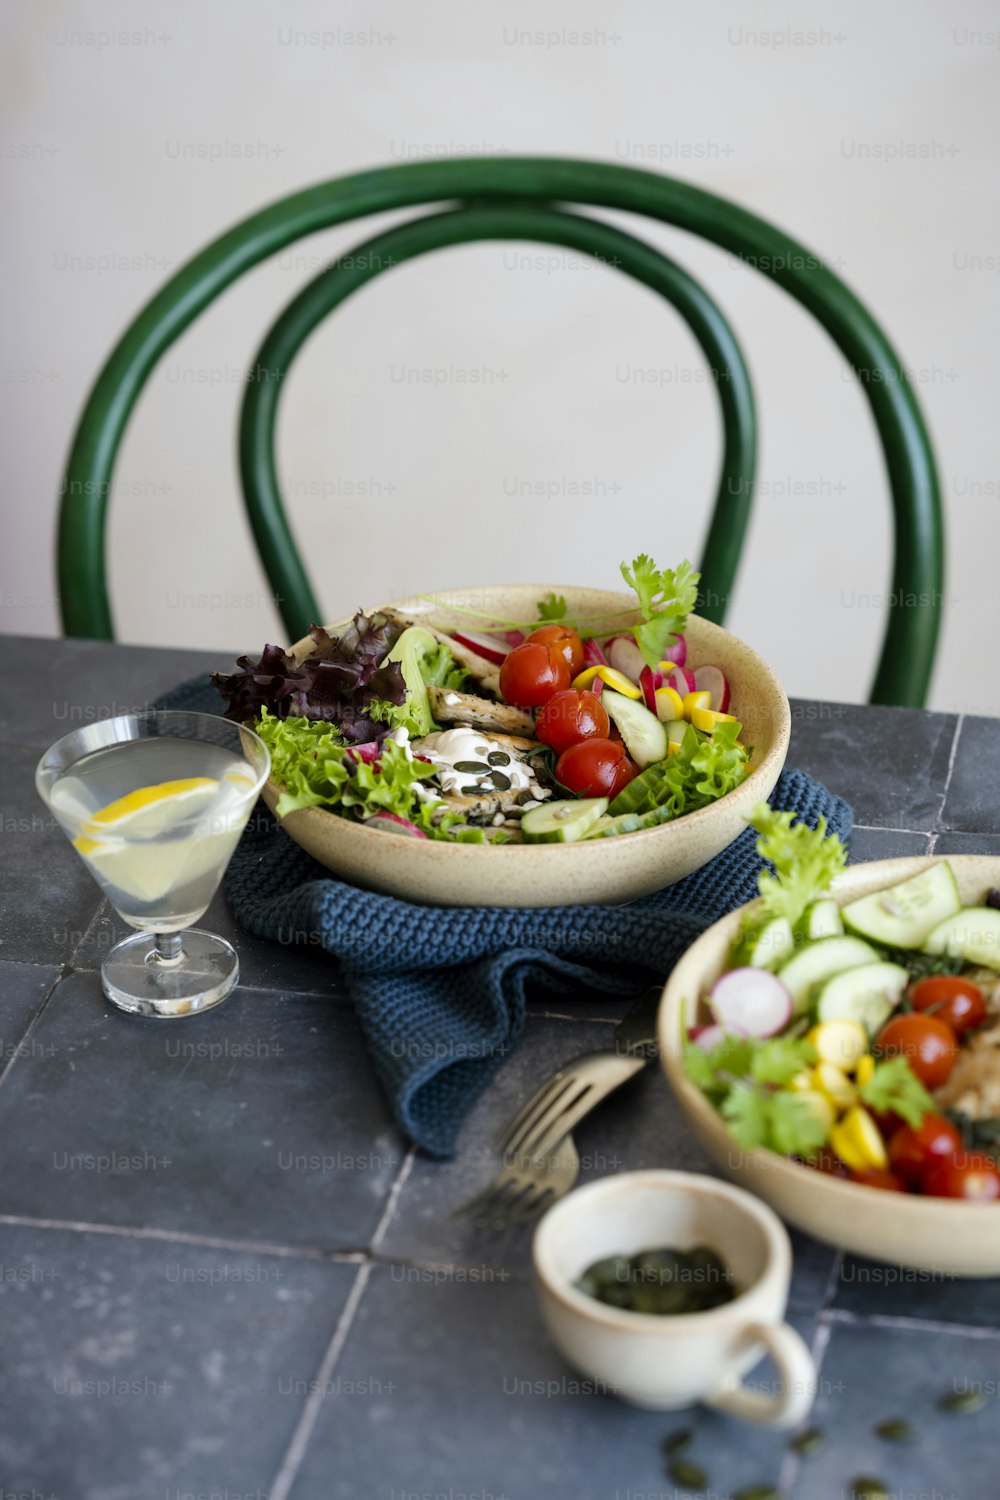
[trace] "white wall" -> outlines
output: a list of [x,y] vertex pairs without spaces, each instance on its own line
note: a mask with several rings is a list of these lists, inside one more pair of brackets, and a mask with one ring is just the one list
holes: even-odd
[[[61,464],[85,391],[119,331],[176,266],[237,219],[296,188],[363,167],[420,155],[474,152],[560,154],[660,165],[768,216],[831,262],[881,319],[916,378],[938,449],[951,535],[945,633],[932,699],[935,706],[997,712],[996,632],[998,320],[1000,293],[996,155],[1000,114],[1000,18],[990,0],[841,0],[841,4],[552,0],[351,0],[23,1],[10,7],[2,76],[4,325],[2,629],[56,633],[51,547]],[[720,453],[715,396],[685,325],[631,281],[572,262],[527,269],[506,245],[443,252],[378,279],[313,336],[286,385],[279,456],[291,511],[328,616],[410,590],[505,578],[615,584],[619,559],[645,548],[664,561],[698,553]],[[862,394],[821,330],[778,289],[722,252],[660,225],[639,228],[704,279],[731,315],[752,361],[762,418],[761,493],[729,624],[772,660],[791,693],[859,700],[866,696],[881,630],[889,571],[889,507],[881,459]],[[242,375],[274,314],[330,256],[372,233],[372,221],[317,236],[242,279],[168,352],[135,413],[121,455],[110,523],[110,566],[118,633],[124,640],[250,650],[283,635],[242,516],[233,454]],[[606,492],[597,502],[509,500],[504,488],[523,480],[566,489],[584,479]],[[485,385],[419,385],[398,378],[408,366],[495,372]],[[336,492],[372,480],[381,496],[352,505]],[[662,370],[661,386],[622,378],[634,366]],[[544,27],[546,41],[514,40]]]

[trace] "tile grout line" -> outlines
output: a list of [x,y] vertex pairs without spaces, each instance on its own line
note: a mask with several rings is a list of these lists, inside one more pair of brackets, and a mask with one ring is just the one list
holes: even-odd
[[966,715],[960,712],[957,717],[955,729],[949,755],[941,801],[935,820],[935,827],[931,834],[931,845],[928,852],[932,853],[936,842],[937,832],[941,825],[948,792],[953,774],[962,729]]
[[262,1242],[233,1240],[178,1231],[123,1225],[111,1225],[95,1222],[37,1218],[31,1216],[0,1213],[0,1226],[21,1227],[138,1239],[169,1244],[182,1244],[209,1249],[229,1250],[233,1252],[334,1263],[363,1264],[366,1260],[365,1249],[329,1251],[308,1247],[283,1246]]
[[[79,967],[76,962],[78,955],[85,946],[100,919],[106,910],[110,912],[110,904],[106,899],[102,898],[88,923],[86,925],[79,941],[73,949],[68,962],[71,967],[75,970]],[[94,971],[100,973],[100,964],[98,963]]]
[[416,1158],[416,1148],[411,1145],[390,1189],[382,1215],[374,1231],[370,1244],[370,1253],[374,1254],[381,1242],[394,1214],[397,1202],[410,1175]]
[[848,1310],[831,1307],[821,1311],[819,1317],[825,1323],[856,1327],[892,1328],[915,1333],[935,1333],[984,1340],[1000,1340],[1000,1327],[978,1325],[919,1318],[910,1318],[902,1315],[870,1313],[862,1314]]
[[9,1059],[0,1072],[0,1089],[18,1060],[23,1055],[27,1044],[34,1033],[53,995],[58,987],[67,976],[66,966],[61,966],[59,971],[46,991],[14,1048]]
[[372,1265],[364,1262],[360,1267],[319,1369],[310,1394],[304,1406],[277,1473],[267,1492],[269,1500],[286,1500],[300,1468],[325,1396],[325,1390],[346,1340],[370,1277]]

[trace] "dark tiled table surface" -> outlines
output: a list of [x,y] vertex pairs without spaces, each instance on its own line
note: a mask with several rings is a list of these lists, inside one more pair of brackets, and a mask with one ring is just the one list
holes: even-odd
[[[0,1199],[0,1490],[59,1500],[178,1500],[199,1495],[260,1500],[389,1500],[476,1495],[482,1500],[675,1500],[659,1447],[679,1419],[636,1411],[604,1396],[582,1394],[538,1326],[525,1239],[488,1242],[449,1218],[449,1210],[492,1175],[485,1145],[511,1109],[557,1061],[607,1038],[615,1007],[531,1013],[526,1038],[468,1120],[457,1160],[441,1165],[413,1156],[389,1120],[348,1003],[323,955],[264,944],[238,932],[244,984],[227,1006],[185,1027],[162,1027],[114,1012],[101,997],[97,967],[120,929],[32,789],[37,752],[76,725],[142,704],[213,659],[190,652],[8,639],[0,739],[3,817],[0,935],[0,1134],[5,1159]],[[941,1391],[971,1381],[1000,1390],[1000,1283],[943,1281],[851,1259],[797,1234],[791,1317],[812,1344],[821,1371],[816,1418],[829,1432],[824,1452],[799,1462],[782,1438],[703,1411],[686,1416],[717,1500],[747,1485],[773,1483],[791,1500],[845,1500],[853,1476],[882,1475],[895,1499],[980,1500],[996,1494],[995,1397],[979,1417],[944,1417],[934,1408]],[[820,703],[795,703],[791,763],[818,775],[856,806],[855,859],[923,852],[1000,852],[1000,721]],[[652,1164],[709,1169],[653,1068],[576,1133],[587,1176]],[[889,1446],[872,1435],[873,1421],[901,1413],[919,1430],[910,1447]],[[232,935],[233,921],[219,898],[204,924]]]

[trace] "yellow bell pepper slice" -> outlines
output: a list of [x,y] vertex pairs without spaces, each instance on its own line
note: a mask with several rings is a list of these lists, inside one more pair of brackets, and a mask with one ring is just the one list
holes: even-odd
[[[693,726],[698,729],[710,734],[716,724],[723,722],[735,722],[735,716],[704,708],[692,707],[688,716]],[[687,697],[701,696],[698,694],[692,694]]]
[[605,685],[633,700],[638,700],[643,696],[640,688],[629,678],[612,667],[604,665],[597,665],[583,670],[572,682],[573,689],[582,690],[588,687],[599,677]]
[[684,704],[681,695],[670,686],[665,685],[655,690],[655,698],[657,709],[657,716],[661,722],[678,721],[684,719]]
[[868,1054],[868,1037],[865,1028],[857,1021],[842,1019],[817,1024],[807,1034],[805,1040],[815,1048],[818,1062],[831,1064],[846,1073],[853,1070],[861,1058]]
[[871,1115],[861,1105],[855,1105],[847,1113],[830,1131],[829,1143],[833,1151],[850,1170],[857,1172],[887,1168],[888,1160],[884,1141]]
[[814,1085],[828,1098],[839,1115],[850,1109],[857,1101],[857,1089],[843,1071],[832,1063],[821,1062],[813,1070]]
[[867,1051],[857,1062],[854,1075],[856,1084],[860,1088],[864,1087],[873,1077],[875,1069],[875,1057]]
[[692,712],[696,710],[711,711],[711,693],[703,690],[689,693],[684,696],[683,700],[684,716],[691,721]]

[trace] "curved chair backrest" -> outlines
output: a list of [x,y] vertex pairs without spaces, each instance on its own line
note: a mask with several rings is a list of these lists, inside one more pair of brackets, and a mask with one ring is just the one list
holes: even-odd
[[783,233],[745,210],[687,183],[623,165],[543,158],[482,158],[405,164],[340,178],[282,199],[228,231],[177,272],[128,328],[101,372],[81,416],[68,462],[59,525],[59,582],[65,633],[111,639],[113,631],[105,572],[106,509],[115,457],[131,408],[160,356],[213,298],[246,270],[305,235],[368,215],[416,205],[451,203],[458,207],[409,221],[335,262],[296,297],[266,336],[244,404],[240,437],[241,467],[248,510],[263,564],[280,595],[290,635],[302,634],[317,608],[285,519],[273,461],[273,435],[281,375],[316,323],[366,281],[391,265],[441,246],[482,239],[534,239],[568,246],[604,259],[657,291],[684,315],[711,363],[722,408],[725,436],[722,472],[702,562],[701,612],[721,621],[733,580],[749,511],[755,463],[755,413],[746,365],[731,329],[712,299],[689,275],[651,246],[564,206],[582,204],[638,213],[701,235],[755,266],[797,298],[827,329],[862,381],[885,452],[895,523],[892,601],[871,701],[920,706],[924,700],[936,650],[943,569],[942,521],[933,454],[916,398],[895,351],[864,307],[824,264]]

